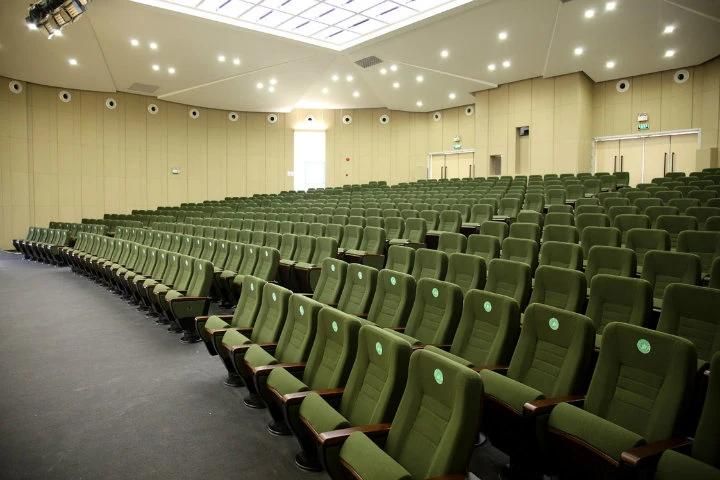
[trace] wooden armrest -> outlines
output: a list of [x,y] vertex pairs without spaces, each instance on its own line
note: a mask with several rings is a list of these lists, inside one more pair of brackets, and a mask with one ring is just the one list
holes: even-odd
[[274,352],[277,347],[277,343],[259,343],[261,344],[256,344],[264,350],[270,352]]
[[[213,315],[218,317],[223,320],[231,320],[233,317],[233,315]],[[202,320],[206,321],[210,318],[210,314],[206,316],[201,316],[195,317],[197,322],[198,321]]]
[[[236,331],[246,336],[250,335],[252,328],[242,328],[228,327],[226,328],[212,329],[207,332],[214,336],[216,335],[223,334],[228,331]],[[253,344],[249,343],[248,344],[236,345],[229,349],[231,352],[237,349],[248,348]]]
[[565,396],[537,400],[525,403],[523,407],[523,416],[536,416],[550,413],[555,406],[561,403],[569,403],[580,406],[584,402],[585,396],[583,395],[571,395]]
[[252,368],[252,373],[256,376],[267,376],[276,368],[284,368],[291,372],[296,372],[304,370],[306,363],[284,363],[279,364],[260,366]]
[[509,367],[506,365],[485,365],[483,366],[479,366],[473,367],[473,370],[478,371],[478,372],[482,370],[490,370],[498,373],[502,375],[506,375]]
[[[307,391],[299,392],[283,395],[282,400],[286,405],[290,405],[302,403],[303,399],[313,392],[311,389]],[[336,396],[341,396],[344,391],[344,388],[336,388],[332,389],[326,389],[314,391],[316,393],[324,398],[330,398]]]
[[673,449],[691,445],[692,441],[688,438],[684,437],[680,437],[654,442],[624,451],[621,455],[621,462],[629,466],[636,468],[641,468],[658,461],[663,452],[669,449]]
[[375,437],[382,437],[388,435],[390,428],[390,424],[384,423],[386,424],[375,424],[352,427],[328,432],[324,432],[320,434],[320,444],[324,447],[342,444],[353,432],[361,432],[372,438]]
[[315,293],[304,293],[294,292],[298,295],[300,295],[302,296],[311,298],[314,294]]
[[195,301],[211,301],[210,297],[198,296],[184,296],[182,297],[177,298],[170,300],[172,301],[181,303]]

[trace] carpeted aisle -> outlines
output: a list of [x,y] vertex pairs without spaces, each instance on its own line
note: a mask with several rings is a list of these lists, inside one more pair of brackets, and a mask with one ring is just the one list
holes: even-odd
[[292,461],[298,447],[292,437],[276,438],[266,432],[267,413],[246,408],[242,403],[243,390],[223,386],[224,369],[218,360],[209,356],[202,344],[185,345],[134,307],[96,283],[67,269],[22,260],[22,256],[0,251],[0,479],[206,479],[249,478],[268,479],[327,478],[324,474],[308,474],[297,469]]

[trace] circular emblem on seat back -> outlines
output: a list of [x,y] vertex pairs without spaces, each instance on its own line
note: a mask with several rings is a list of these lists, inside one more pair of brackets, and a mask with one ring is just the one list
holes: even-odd
[[277,296],[275,292],[272,293],[272,298],[275,303],[277,300]]
[[436,298],[439,296],[439,290],[437,288],[433,288],[432,291],[432,296]]
[[434,372],[434,379],[436,383],[440,385],[443,384],[444,378],[443,372],[439,369],[435,369]]
[[333,264],[331,264],[331,271],[334,272],[335,272],[336,268],[337,267]]
[[299,312],[302,317],[304,314],[304,307],[301,305],[299,308]]
[[339,327],[336,321],[333,321],[331,327],[332,325],[332,330],[335,332],[337,332]]
[[253,291],[254,293],[255,288],[254,284],[251,283],[250,286],[251,291]]
[[265,251],[265,255],[266,257],[269,256],[269,252],[267,251]]
[[359,271],[357,277],[358,275],[358,279],[362,279],[363,277],[362,273],[363,272]]
[[557,318],[553,317],[551,319],[550,317],[548,324],[551,329],[555,331],[556,330],[558,330],[559,326],[559,322]]
[[380,342],[376,342],[375,347],[375,349],[378,355],[382,355],[383,350],[382,346]]
[[483,305],[484,310],[489,313],[490,312],[492,311],[492,305],[490,301],[485,301]]
[[641,354],[649,354],[651,350],[651,346],[649,341],[645,339],[639,339],[637,343],[637,347]]
[[397,281],[395,276],[393,276],[390,278],[390,282],[392,286],[396,285]]

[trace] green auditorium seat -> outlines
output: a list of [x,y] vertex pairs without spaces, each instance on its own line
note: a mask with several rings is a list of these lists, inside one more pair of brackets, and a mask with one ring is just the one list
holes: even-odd
[[627,232],[631,229],[650,229],[651,226],[649,217],[645,215],[633,214],[622,214],[615,217],[613,223],[613,227],[618,229],[621,233],[621,244],[625,246],[627,239]]
[[346,225],[343,230],[343,234],[341,243],[339,244],[338,251],[339,254],[343,254],[347,250],[356,250],[359,248],[362,241],[363,232],[363,228],[359,226],[355,225]]
[[338,301],[337,308],[346,313],[353,315],[366,316],[373,297],[376,285],[378,271],[374,268],[359,264],[353,263],[348,266],[347,272],[340,297]]
[[577,229],[575,226],[557,225],[546,225],[542,231],[541,241],[543,244],[547,242],[564,242],[573,244],[577,244],[579,241],[579,234]]
[[530,305],[538,303],[580,313],[584,308],[587,285],[584,274],[577,270],[551,266],[538,266],[535,276],[535,281],[529,303]]
[[[445,478],[452,474],[465,475],[480,414],[474,399],[482,395],[483,386],[477,373],[429,351],[421,350],[413,353],[410,362],[407,386],[392,424],[380,424],[365,428],[347,429],[320,435],[325,448],[340,445],[340,464],[343,471],[337,478],[348,478],[349,474],[355,478],[378,480]],[[382,448],[370,439],[386,438]],[[428,432],[426,437],[415,432]]]
[[481,257],[469,254],[457,253],[451,253],[448,259],[448,268],[444,280],[445,281],[459,286],[464,294],[473,289],[482,289],[485,285],[487,273],[485,260]]
[[207,260],[194,259],[191,276],[186,288],[168,290],[164,296],[160,298],[160,303],[163,307],[171,322],[171,329],[175,331],[184,331],[183,342],[189,343],[197,341],[194,331],[194,317],[207,315],[210,303],[209,294],[213,276],[212,264]]
[[221,291],[229,304],[235,304],[237,301],[241,292],[238,287],[242,285],[242,282],[245,275],[253,275],[259,261],[259,247],[247,243],[244,247],[243,256],[237,272],[227,271],[223,271],[220,277]]
[[463,225],[467,225],[469,227],[477,227],[483,223],[490,220],[493,216],[495,214],[495,210],[493,206],[485,204],[474,204],[471,209],[469,220]]
[[488,262],[494,258],[499,258],[500,248],[500,242],[497,237],[489,235],[473,234],[468,237],[468,241],[466,251],[469,254],[479,256],[483,258]]
[[566,191],[562,188],[551,188],[546,191],[546,198],[545,202],[547,206],[556,205],[564,205],[566,200]]
[[447,270],[448,258],[447,254],[441,251],[434,250],[423,248],[419,248],[416,252],[413,264],[412,276],[417,280],[425,278],[441,279],[445,277]]
[[296,286],[299,291],[304,292],[311,292],[318,280],[321,268],[320,265],[325,258],[337,258],[338,254],[338,245],[335,239],[328,237],[317,237],[315,248],[312,256],[309,262],[297,262],[293,265],[292,270],[293,280],[292,285]]
[[299,404],[290,403],[291,394],[312,390],[332,389],[344,386],[356,357],[358,334],[361,325],[361,321],[350,315],[330,307],[325,307],[319,313],[317,330],[307,362],[303,364],[292,364],[285,366],[283,364],[271,365],[270,370],[265,383],[260,385],[258,391],[270,413],[272,420],[268,427],[269,432],[280,435],[290,434],[285,418],[297,418]]
[[606,274],[627,277],[631,277],[635,276],[637,269],[637,260],[634,251],[626,248],[603,246],[598,245],[591,248],[587,259],[587,265],[585,269],[585,273],[588,285],[590,285],[594,276],[598,274]]
[[537,212],[542,213],[545,205],[544,195],[540,193],[527,193],[525,197],[523,208],[525,210],[532,210]]
[[695,435],[692,441],[691,449],[687,454],[671,449],[661,451],[654,479],[659,480],[672,480],[681,478],[685,480],[720,480],[720,448],[718,444],[720,437],[720,415],[717,407],[720,403],[720,353],[716,353],[712,358],[709,384],[707,390],[701,415]]
[[420,211],[420,218],[424,220],[426,224],[428,232],[432,231],[436,231],[438,226],[439,220],[439,215],[438,211],[434,210],[426,210],[428,209]]
[[501,243],[508,236],[509,228],[508,224],[504,222],[486,221],[480,225],[479,229],[479,233],[483,235],[488,235],[496,237]]
[[601,204],[609,214],[611,208],[616,207],[623,207],[630,206],[630,201],[626,198],[621,197],[617,196],[608,196],[610,197],[605,197],[601,199]]
[[498,206],[497,215],[493,215],[492,220],[497,221],[511,221],[516,218],[519,212],[522,205],[520,200],[516,198],[510,198],[506,197],[501,199]]
[[480,372],[485,388],[483,406],[484,415],[481,429],[495,447],[509,455],[511,472],[519,478],[533,478],[530,472],[539,469],[534,465],[542,455],[535,432],[541,429],[544,422],[534,408],[547,399],[563,398],[580,392],[585,382],[585,377],[590,365],[594,332],[592,321],[583,315],[540,304],[534,304],[527,307],[518,342],[508,366],[500,365],[490,366]]
[[367,316],[367,320],[382,328],[393,328],[405,326],[414,302],[416,286],[415,279],[410,275],[385,269],[378,272],[377,286]]
[[[679,209],[677,214],[681,215],[685,214],[685,213],[688,208],[701,206],[699,199],[689,198],[681,198],[679,197],[675,198],[666,201],[666,205]],[[679,194],[681,192],[675,192]]]
[[713,261],[720,256],[720,232],[698,231],[683,231],[678,235],[677,250],[679,252],[691,253],[698,256],[701,262],[702,273],[704,277],[709,276]]
[[579,213],[576,217],[576,227],[581,235],[583,231],[586,227],[610,227],[610,221],[608,216],[603,213],[600,212],[596,213]]
[[544,223],[544,218],[543,214],[537,211],[533,210],[522,210],[518,213],[516,221],[522,223],[534,223],[539,225],[542,227]]
[[573,209],[572,205],[564,204],[553,204],[555,205],[551,205],[547,206],[547,213],[573,213]]
[[549,213],[545,215],[544,222],[544,226],[553,225],[557,225],[574,226],[574,216],[569,213],[565,213],[555,212],[553,213]]
[[510,238],[505,239],[502,244],[501,259],[525,263],[530,267],[531,274],[534,275],[538,262],[539,250],[538,243],[530,239],[518,238]]
[[621,232],[617,229],[613,227],[601,227],[589,226],[582,230],[580,237],[580,244],[583,250],[584,259],[588,259],[591,248],[597,246],[620,247],[621,241]]
[[463,234],[451,232],[442,232],[439,236],[439,242],[438,240],[437,250],[445,252],[449,255],[455,253],[464,253],[467,245],[467,237]]
[[655,309],[662,309],[663,297],[666,287],[673,283],[679,283],[691,285],[699,285],[701,277],[701,267],[700,258],[696,255],[690,253],[672,252],[652,250],[648,252],[645,257],[645,261],[642,274],[642,278],[648,281],[653,288],[653,304]]
[[384,264],[385,259],[384,254],[386,239],[384,228],[372,227],[364,227],[361,243],[357,249],[345,249],[344,252],[345,259],[350,262],[359,262],[380,269]]
[[613,275],[598,274],[593,277],[591,284],[591,292],[585,313],[593,322],[596,331],[595,346],[599,349],[605,327],[612,322],[620,322],[640,326],[647,326],[652,309],[652,287],[647,281],[642,279],[621,277]]
[[335,305],[338,303],[347,274],[348,264],[344,261],[333,258],[326,258],[321,264],[319,277],[313,291],[312,298],[321,303],[328,305]]
[[386,239],[389,241],[399,239],[403,237],[405,226],[405,220],[401,217],[398,216],[394,217],[388,217],[384,218],[384,226],[386,233]]
[[709,288],[720,289],[720,258],[716,258],[713,262],[711,269],[709,283]]
[[691,343],[681,338],[629,324],[615,322],[605,328],[599,356],[587,394],[582,402],[560,403],[552,409],[548,423],[548,446],[553,465],[562,478],[627,478],[629,466],[626,462],[628,450],[647,444],[667,440],[672,436],[693,382],[697,355]]
[[577,270],[582,270],[583,264],[583,256],[582,249],[579,245],[571,243],[554,241],[544,241],[540,249],[539,256],[539,265],[542,266],[544,265]]
[[281,259],[289,260],[293,258],[297,244],[297,235],[290,233],[286,233],[281,235],[281,239],[280,246],[278,250],[280,251]]
[[633,201],[633,205],[637,207],[641,213],[647,214],[647,209],[651,207],[659,206],[663,206],[663,202],[661,199],[654,197],[647,198],[638,198]]
[[449,345],[455,332],[462,310],[463,294],[459,286],[443,281],[427,278],[418,280],[414,301],[406,326],[402,327],[394,327],[393,331],[405,339],[412,345]]
[[658,218],[662,215],[678,215],[679,211],[676,207],[670,206],[651,206],[646,209],[644,213],[649,217],[651,224],[651,228],[656,228],[655,226]]
[[264,232],[264,246],[272,248],[279,250],[282,244],[282,237],[279,233],[269,232]]
[[286,403],[288,407],[299,404],[299,408],[288,410],[296,415],[288,423],[295,434],[302,450],[295,457],[296,464],[305,470],[320,471],[320,458],[331,476],[340,476],[339,449],[321,449],[321,434],[351,427],[389,423],[393,418],[407,381],[407,371],[412,350],[407,342],[391,333],[365,324],[359,329],[357,354],[345,387],[336,389],[296,392]]
[[670,234],[672,247],[677,248],[677,240],[680,233],[689,230],[698,230],[698,221],[693,217],[682,215],[660,215],[656,221],[655,228],[665,230]]
[[682,284],[671,284],[666,287],[663,299],[663,305],[657,327],[658,331],[683,337],[691,341],[697,349],[698,365],[698,370],[704,369],[714,354],[720,350],[720,317],[712,312],[719,312],[720,306],[720,290],[704,287]]
[[415,250],[409,247],[398,245],[393,245],[389,247],[385,267],[386,269],[407,274],[411,273],[413,266]]
[[402,237],[404,238],[392,239],[388,240],[390,245],[405,245],[414,248],[419,248],[425,245],[425,239],[427,231],[427,224],[422,218],[407,218],[405,221],[405,228]]
[[687,215],[696,218],[698,225],[698,230],[705,231],[703,230],[708,230],[707,226],[707,222],[709,218],[720,216],[720,207],[713,207],[705,206],[703,207],[690,207],[685,211],[685,215]]
[[487,278],[485,290],[494,293],[504,295],[513,299],[519,304],[521,312],[523,311],[528,303],[531,292],[531,275],[530,266],[525,263],[502,259],[494,259],[489,262]]
[[636,254],[638,268],[638,273],[642,273],[646,254],[651,250],[669,251],[671,248],[671,242],[669,234],[665,230],[638,228],[634,228],[627,231],[625,247],[634,251]]
[[524,223],[516,222],[510,225],[508,238],[527,239],[536,243],[540,243],[541,231],[539,225],[532,223]]

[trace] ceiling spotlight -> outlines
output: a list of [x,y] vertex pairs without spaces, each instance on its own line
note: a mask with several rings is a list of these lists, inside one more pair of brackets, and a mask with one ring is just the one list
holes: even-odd
[[381,75],[386,75],[387,73],[387,69],[385,68],[381,68],[380,71],[379,71]]
[[358,98],[360,95],[359,91],[355,90],[352,94],[353,97]]
[[74,66],[78,65],[78,61],[74,58],[69,58],[68,61],[69,65]]
[[394,87],[392,88],[398,89],[400,87],[400,83],[398,82],[393,82],[392,86]]
[[616,64],[615,61],[611,60],[610,60],[606,62],[605,67],[608,69],[612,69],[614,68]]
[[241,62],[239,58],[235,57],[237,58],[234,58],[232,62],[233,62],[233,64],[237,66],[238,64],[239,66]]
[[511,64],[510,60],[504,60],[502,63],[503,68],[508,68],[512,65]]
[[337,82],[339,80],[339,76],[337,74],[333,74],[331,77],[331,79],[333,82]]
[[449,51],[447,49],[443,49],[440,53],[440,56],[443,58],[448,58],[449,54]]
[[269,81],[270,85],[275,85],[277,84],[277,80],[275,78],[271,78]]
[[671,24],[669,25],[667,25],[664,27],[663,34],[671,34],[674,32],[675,28],[675,26]]
[[326,87],[325,86],[322,90],[323,95],[324,94],[328,94],[329,93],[329,89]]
[[487,67],[489,71],[495,71],[496,69],[496,65],[493,63],[492,63],[487,66]]
[[595,10],[593,9],[588,9],[584,11],[584,16],[586,19],[590,19],[594,17],[595,15]]
[[617,2],[615,1],[607,1],[605,5],[605,11],[613,11],[615,10],[617,6]]
[[262,82],[258,82],[256,85],[256,88],[259,89],[263,89],[264,87],[263,83]]
[[149,48],[152,50],[157,50],[158,48],[158,44],[155,42],[150,42],[149,44]]
[[390,70],[394,72],[395,72],[399,69],[398,68],[396,64],[392,64],[391,66],[390,64]]
[[423,102],[420,100],[419,99],[416,103],[417,108],[418,107],[422,107],[423,106]]
[[131,41],[130,42],[133,47],[138,47],[140,43],[138,39],[133,38],[129,40]]
[[456,94],[454,92],[450,92],[448,96],[450,100],[455,100],[456,98]]
[[500,31],[498,35],[498,39],[502,41],[506,40],[508,37],[508,35],[506,31]]
[[345,78],[347,82],[352,82],[354,79],[355,78],[351,75],[347,75]]
[[226,61],[226,57],[225,56],[221,54],[220,56],[219,54],[217,58],[218,62],[222,62],[221,63]]
[[176,69],[173,67],[168,67],[167,72],[168,70],[168,74],[173,75],[176,73]]
[[579,56],[583,54],[584,52],[584,48],[582,47],[576,47],[574,50],[574,55]]
[[424,77],[421,75],[417,75],[416,78],[416,82],[421,83],[424,81]]
[[275,87],[271,85],[271,86],[268,87],[268,92],[273,93],[275,92]]
[[152,67],[151,67],[153,71],[158,71],[160,70],[160,66],[157,64],[153,64]]
[[675,54],[675,50],[673,49],[669,49],[665,51],[664,57],[666,58],[670,58],[674,56]]

